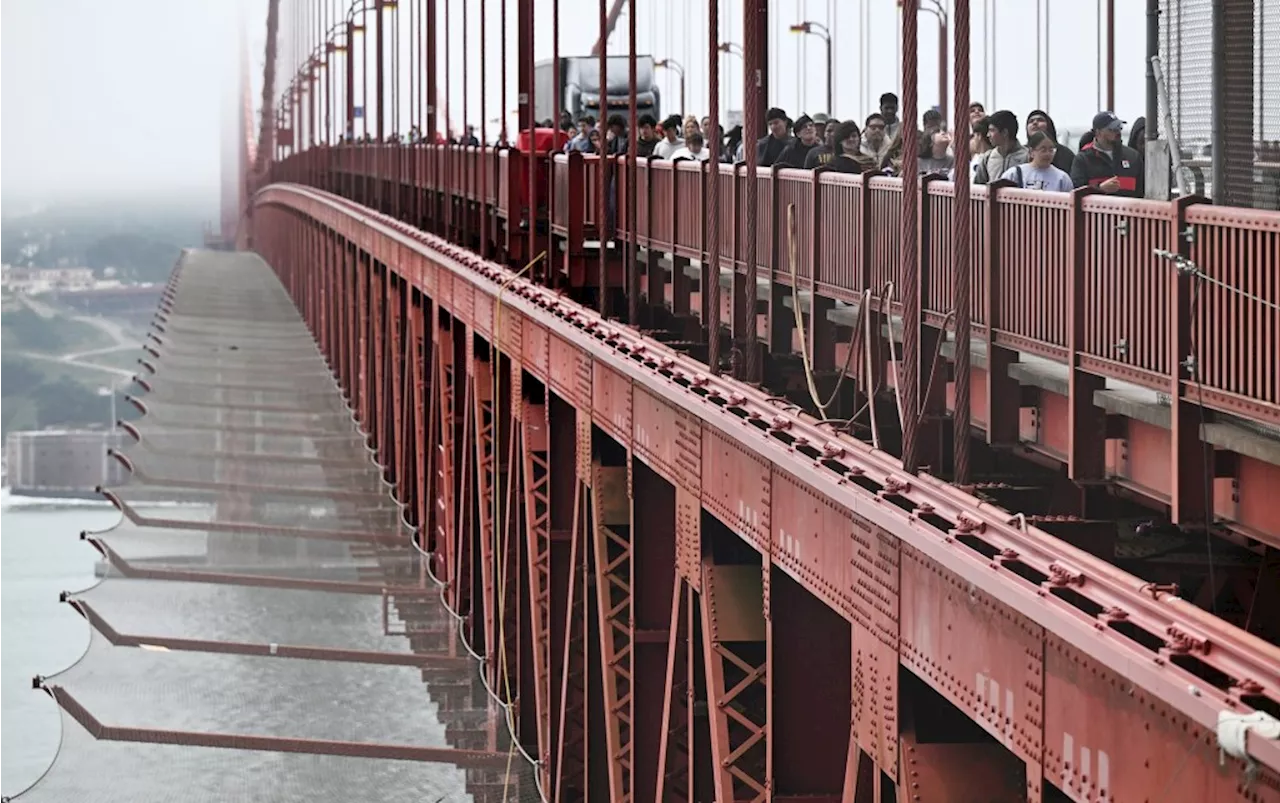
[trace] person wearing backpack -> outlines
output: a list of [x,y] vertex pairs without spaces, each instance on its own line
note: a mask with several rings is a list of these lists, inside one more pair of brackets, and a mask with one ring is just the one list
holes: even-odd
[[1030,157],[1030,163],[1017,165],[1007,170],[1001,175],[1002,179],[1013,182],[1016,187],[1052,192],[1071,192],[1075,186],[1070,175],[1053,164],[1058,144],[1044,131],[1037,131],[1028,138],[1027,147]]

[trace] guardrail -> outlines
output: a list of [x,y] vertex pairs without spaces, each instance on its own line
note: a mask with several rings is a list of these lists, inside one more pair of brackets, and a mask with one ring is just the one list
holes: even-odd
[[[1176,371],[1205,405],[1256,420],[1280,425],[1280,212],[1213,206],[1196,198],[1170,202],[1117,198],[1081,191],[1062,195],[995,184],[972,188],[972,316],[975,332],[996,346],[1075,363],[1089,372],[1170,393]],[[706,196],[712,182],[720,194],[721,265],[745,272],[746,238],[755,236],[761,274],[783,284],[791,282],[784,231],[787,208],[794,204],[798,221],[796,274],[819,295],[848,302],[897,278],[902,179],[765,168],[750,177],[744,167],[690,162],[643,161],[636,165],[635,232],[629,229],[625,169],[611,170],[610,191],[616,195],[616,237],[686,258],[701,259],[707,254]],[[277,164],[274,178],[330,189],[390,212],[387,200],[403,192],[488,206],[503,220],[528,220],[528,156],[516,151],[437,146],[366,145],[315,148]],[[952,308],[953,185],[927,176],[921,183],[921,297],[926,325],[940,326]],[[582,157],[580,174],[569,157],[558,155],[540,161],[536,203],[558,236],[571,236],[569,219],[578,213],[572,184],[583,187],[582,221],[595,227],[599,157]],[[759,185],[754,231],[746,209],[746,181]],[[1071,313],[1082,310],[1082,337],[1071,338]],[[1188,298],[1179,274],[1193,276]]]

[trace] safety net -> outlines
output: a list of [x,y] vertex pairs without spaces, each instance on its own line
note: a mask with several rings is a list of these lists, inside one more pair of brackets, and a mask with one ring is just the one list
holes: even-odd
[[63,726],[61,747],[51,767],[35,785],[12,799],[27,803],[45,801],[259,800],[266,801],[541,801],[538,764],[512,737],[514,721],[508,696],[492,689],[492,669],[467,641],[468,622],[448,607],[431,565],[326,364],[279,280],[256,255],[188,251],[178,263],[130,399],[143,417],[124,426],[131,436],[113,457],[126,468],[130,481],[102,492],[122,513],[111,529],[80,534],[99,557],[96,585],[61,595],[88,623],[88,645],[79,661],[32,684],[56,704]]

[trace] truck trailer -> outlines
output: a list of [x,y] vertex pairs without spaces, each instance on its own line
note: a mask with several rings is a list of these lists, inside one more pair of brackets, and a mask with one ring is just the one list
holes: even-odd
[[[575,121],[587,113],[598,119],[614,113],[628,114],[630,101],[629,86],[629,55],[608,56],[603,108],[602,108],[598,58],[591,56],[560,57],[561,110],[554,110],[555,62],[551,59],[540,62],[535,66],[535,119],[558,121],[562,110],[568,112]],[[660,99],[655,77],[654,59],[650,56],[637,56],[637,100],[638,114],[651,114],[660,120]]]

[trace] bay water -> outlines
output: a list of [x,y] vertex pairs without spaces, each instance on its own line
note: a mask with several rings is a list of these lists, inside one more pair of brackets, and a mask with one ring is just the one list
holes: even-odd
[[105,502],[52,506],[48,501],[10,497],[6,489],[0,513],[0,708],[3,712],[0,736],[0,794],[13,795],[32,785],[51,764],[58,748],[61,732],[59,713],[52,699],[31,687],[34,675],[51,675],[69,666],[82,655],[89,642],[89,626],[83,618],[58,599],[60,591],[78,591],[93,585],[97,552],[78,538],[81,530],[104,530],[118,521],[121,514]]

